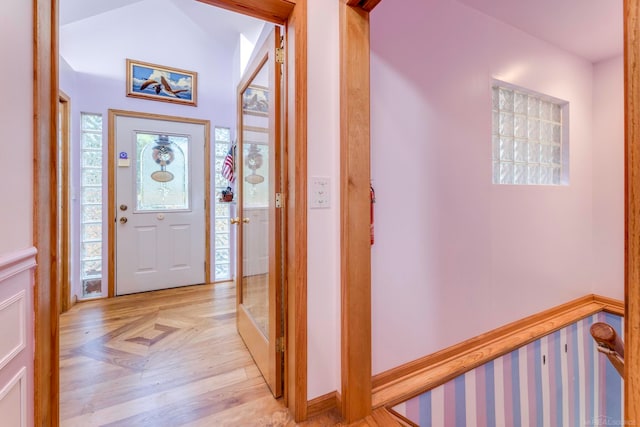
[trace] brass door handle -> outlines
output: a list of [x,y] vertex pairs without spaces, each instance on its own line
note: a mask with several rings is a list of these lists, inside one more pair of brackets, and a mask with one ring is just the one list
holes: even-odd
[[242,221],[244,223],[248,223],[250,222],[250,218],[246,217],[247,218],[243,218]]
[[119,220],[120,224],[124,224],[127,223],[128,219],[125,217],[121,217]]
[[231,218],[230,221],[231,224],[239,224],[240,222],[240,218],[238,217],[234,218]]

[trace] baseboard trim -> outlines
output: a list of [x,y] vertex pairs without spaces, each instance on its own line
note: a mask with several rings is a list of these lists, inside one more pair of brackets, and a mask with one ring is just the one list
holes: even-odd
[[419,425],[410,420],[406,417],[400,414],[396,411],[391,408],[386,408],[388,412],[399,420],[400,424],[406,427],[420,427]]
[[511,323],[424,357],[373,376],[373,384],[372,403],[374,408],[395,405],[440,385],[481,365],[579,320],[599,312],[604,311],[624,315],[624,304],[617,300],[591,294]]
[[310,418],[330,411],[334,409],[340,411],[341,403],[341,396],[337,391],[333,391],[315,398],[307,402],[307,417]]

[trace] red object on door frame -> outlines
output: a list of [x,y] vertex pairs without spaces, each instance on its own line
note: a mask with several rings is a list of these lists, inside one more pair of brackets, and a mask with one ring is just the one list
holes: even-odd
[[375,195],[375,191],[371,184],[370,186],[370,244],[373,245],[374,243],[374,211]]

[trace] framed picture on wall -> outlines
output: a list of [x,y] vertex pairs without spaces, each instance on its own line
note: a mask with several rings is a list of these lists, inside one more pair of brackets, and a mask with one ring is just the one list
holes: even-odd
[[269,107],[268,88],[262,86],[252,85],[247,88],[243,94],[242,100],[243,104],[243,112],[247,114],[266,116],[268,115]]
[[159,101],[183,104],[193,106],[197,106],[197,73],[195,72],[128,59],[126,60],[127,70],[127,96],[131,97],[155,100]]

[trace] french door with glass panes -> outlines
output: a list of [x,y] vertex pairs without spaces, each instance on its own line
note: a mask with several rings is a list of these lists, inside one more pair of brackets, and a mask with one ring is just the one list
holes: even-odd
[[275,54],[280,42],[279,28],[277,26],[261,47],[256,48],[258,53],[247,69],[238,87],[238,113],[237,184],[239,195],[237,203],[237,217],[230,220],[237,226],[237,260],[236,264],[237,306],[237,328],[273,394],[277,397],[282,394],[283,327],[282,284],[282,241],[281,234],[282,210],[275,197],[280,197],[282,183],[281,174],[281,64],[276,62]]

